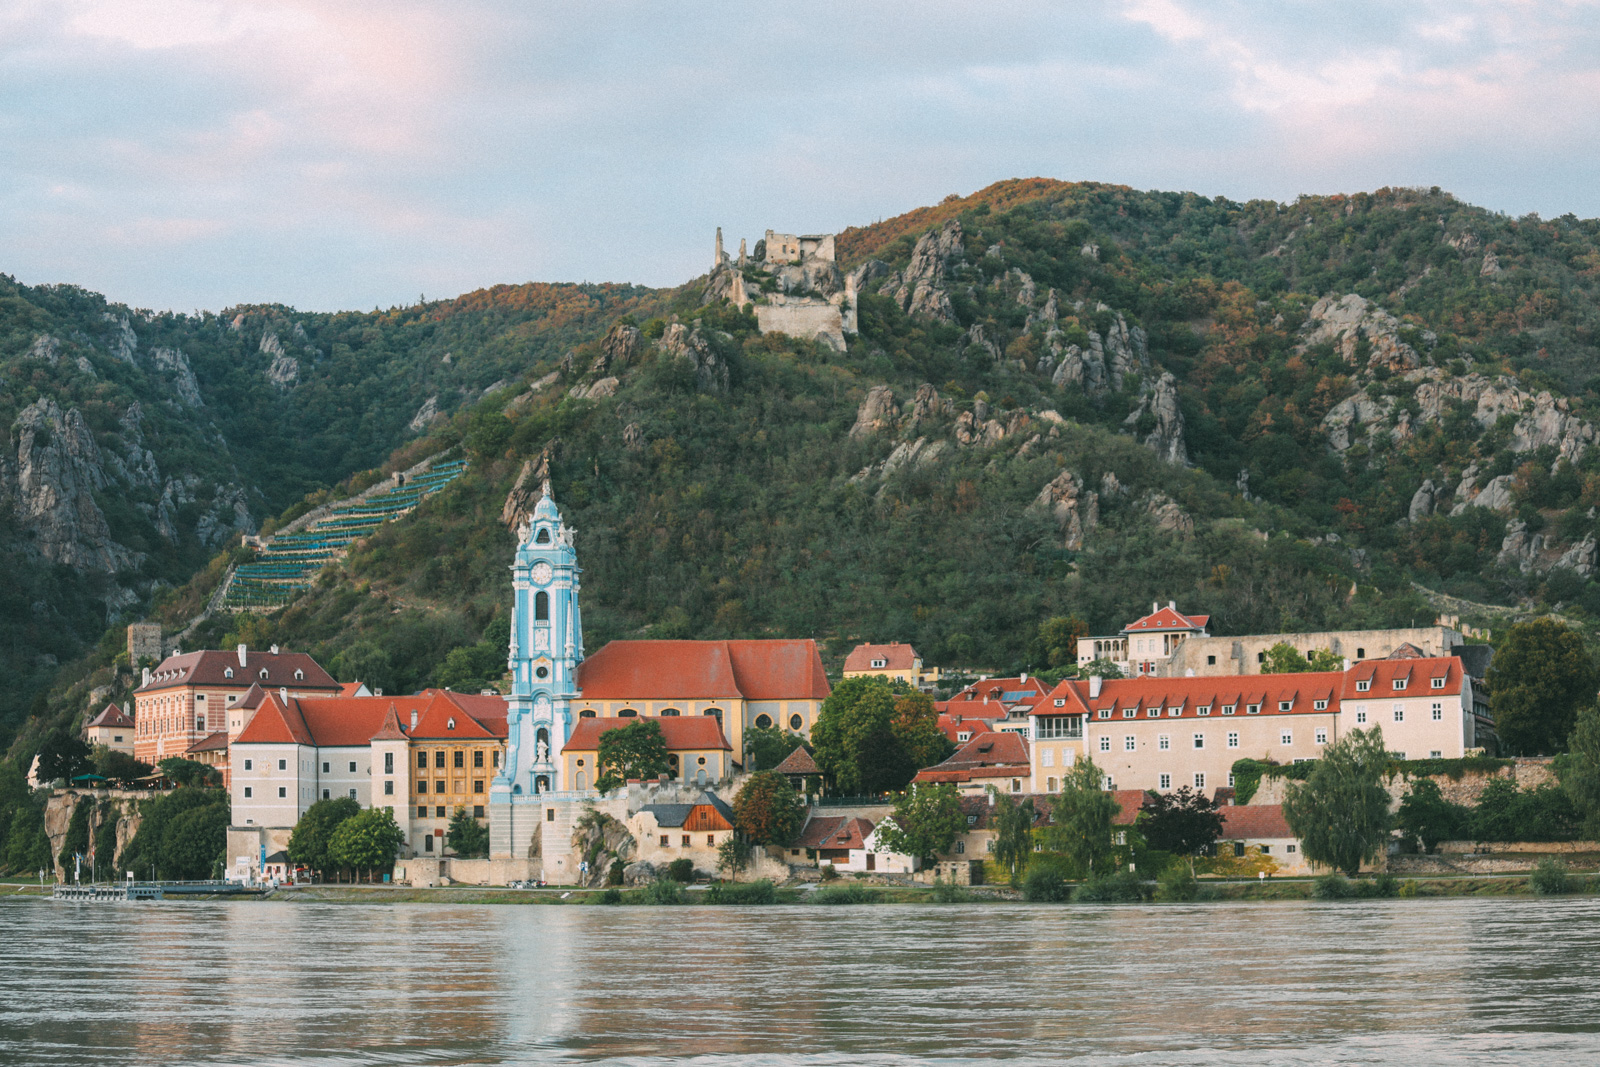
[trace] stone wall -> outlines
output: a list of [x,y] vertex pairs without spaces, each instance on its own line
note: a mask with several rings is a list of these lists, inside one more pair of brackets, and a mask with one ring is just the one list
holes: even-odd
[[830,303],[814,302],[788,302],[781,304],[757,304],[754,308],[761,333],[783,333],[795,338],[823,340],[837,351],[845,351],[843,318],[839,307]]
[[1403,644],[1410,643],[1429,655],[1444,655],[1465,642],[1458,632],[1441,626],[1403,629],[1342,631],[1314,633],[1249,635],[1236,637],[1190,637],[1185,639],[1165,662],[1158,661],[1158,674],[1165,677],[1212,676],[1260,674],[1262,665],[1257,658],[1276,643],[1285,642],[1304,654],[1314,650],[1329,650],[1349,660],[1386,658]]
[[[1453,803],[1470,806],[1475,804],[1490,780],[1497,778],[1510,778],[1521,789],[1534,789],[1546,784],[1558,784],[1551,757],[1526,757],[1513,760],[1510,765],[1490,771],[1467,771],[1458,779],[1445,775],[1428,776],[1438,785],[1444,798]],[[1263,777],[1257,791],[1251,799],[1251,805],[1283,804],[1289,780],[1281,777]],[[1384,782],[1396,809],[1414,779],[1403,775],[1398,775]]]

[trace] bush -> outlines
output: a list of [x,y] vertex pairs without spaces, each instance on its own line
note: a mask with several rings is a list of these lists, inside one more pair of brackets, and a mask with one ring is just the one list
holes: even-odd
[[749,883],[723,883],[713,884],[706,893],[705,903],[721,905],[768,905],[777,903],[777,895],[774,883],[766,878]]
[[1123,870],[1112,874],[1094,878],[1080,885],[1072,897],[1075,902],[1092,903],[1136,903],[1144,900],[1144,889],[1135,872]]
[[681,858],[672,861],[666,868],[666,878],[679,883],[687,883],[693,881],[695,873],[693,861],[686,858]]
[[814,892],[811,898],[813,903],[827,905],[873,904],[879,902],[880,896],[877,892],[856,884],[824,887]]
[[1186,902],[1195,900],[1199,892],[1199,885],[1197,879],[1185,863],[1179,862],[1168,865],[1158,877],[1155,899],[1162,902]]
[[823,882],[831,882],[839,877],[837,870],[833,865],[829,864],[821,865],[820,872],[820,880]]
[[621,886],[624,882],[624,878],[625,864],[619,859],[613,861],[608,870],[606,884],[608,886]]
[[1399,881],[1394,875],[1387,873],[1381,873],[1371,884],[1371,893],[1362,895],[1369,895],[1380,898],[1389,899],[1395,898],[1399,891]]
[[940,904],[962,903],[969,902],[975,899],[975,895],[965,888],[952,882],[947,883],[936,877],[933,884],[930,898],[932,902]]
[[1418,893],[1418,883],[1414,880],[1408,879],[1398,886],[1397,896],[1403,899],[1411,899],[1417,897]]
[[1573,891],[1572,881],[1563,863],[1549,856],[1541,859],[1532,871],[1529,881],[1532,888],[1537,895],[1562,895]]
[[1356,887],[1350,879],[1341,874],[1327,874],[1319,877],[1314,881],[1313,896],[1320,900],[1339,900],[1354,897],[1357,893]]
[[1036,859],[1029,865],[1023,880],[1023,895],[1025,900],[1031,902],[1052,903],[1070,900],[1073,894],[1068,878],[1069,868],[1064,861],[1053,859]]
[[652,883],[643,890],[640,897],[641,903],[648,905],[677,905],[685,903],[685,895],[681,883],[665,878]]
[[608,888],[599,898],[600,903],[607,905],[618,905],[622,903],[622,891],[617,888]]

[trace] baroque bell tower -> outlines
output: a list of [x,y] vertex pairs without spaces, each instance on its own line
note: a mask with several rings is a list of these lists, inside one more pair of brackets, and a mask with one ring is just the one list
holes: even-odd
[[519,531],[519,542],[512,568],[514,597],[509,659],[513,682],[508,704],[508,733],[505,765],[491,787],[491,803],[512,802],[564,789],[558,756],[573,727],[572,700],[578,695],[577,669],[584,656],[579,599],[580,582],[572,529],[564,524],[546,479],[541,499]]

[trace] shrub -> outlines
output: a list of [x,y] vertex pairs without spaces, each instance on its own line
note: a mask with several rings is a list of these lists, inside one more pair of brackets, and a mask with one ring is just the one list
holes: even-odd
[[1091,879],[1079,886],[1073,896],[1073,901],[1088,903],[1137,903],[1144,899],[1143,887],[1135,872],[1125,870]]
[[612,887],[606,890],[599,899],[601,904],[608,905],[618,905],[622,903],[622,893],[620,889]]
[[833,881],[839,877],[837,870],[832,864],[825,864],[820,869],[820,880],[823,882]]
[[963,887],[952,882],[948,883],[936,878],[929,898],[935,903],[944,904],[969,902],[975,899],[975,895]]
[[613,861],[608,870],[607,878],[606,882],[607,886],[621,886],[624,882],[624,878],[625,864],[619,859]]
[[1199,886],[1197,879],[1185,863],[1179,862],[1168,865],[1158,877],[1155,899],[1164,902],[1185,902],[1192,901],[1198,896]]
[[1529,881],[1535,893],[1539,895],[1562,895],[1573,891],[1572,881],[1563,863],[1549,856],[1541,859],[1532,871]]
[[666,878],[679,883],[687,883],[693,881],[695,873],[693,861],[687,858],[681,858],[672,861],[666,868]]
[[776,890],[772,880],[762,879],[749,883],[725,883],[713,884],[706,893],[705,900],[708,904],[727,905],[767,905],[777,903]]
[[1395,876],[1389,873],[1381,873],[1371,884],[1371,895],[1379,898],[1392,899],[1398,895],[1399,887],[1399,881]]
[[1023,880],[1023,898],[1030,902],[1052,903],[1066,901],[1072,898],[1072,888],[1068,880],[1069,869],[1064,861],[1051,859],[1036,859],[1029,866]]
[[812,902],[818,904],[833,905],[875,904],[881,899],[877,892],[856,884],[845,885],[820,888],[812,894]]
[[641,902],[648,905],[676,905],[685,903],[685,895],[680,883],[665,878],[652,883],[644,889],[641,895]]
[[1414,880],[1408,879],[1399,885],[1397,893],[1398,897],[1405,899],[1415,898],[1418,894],[1418,883]]
[[1320,900],[1336,900],[1352,898],[1356,893],[1356,888],[1350,879],[1341,874],[1327,874],[1319,877],[1314,881],[1313,896]]

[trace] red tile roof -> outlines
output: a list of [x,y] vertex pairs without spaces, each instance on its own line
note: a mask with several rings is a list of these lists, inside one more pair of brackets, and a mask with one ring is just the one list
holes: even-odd
[[[1342,698],[1346,700],[1364,700],[1385,697],[1420,697],[1432,695],[1460,695],[1463,673],[1460,659],[1456,657],[1426,657],[1420,658],[1369,660],[1356,663],[1343,675]],[[1431,681],[1435,678],[1443,678],[1443,688],[1434,689]],[[1358,683],[1364,680],[1371,681],[1370,689],[1358,690]],[[1396,678],[1407,682],[1403,689],[1394,688]]]
[[798,747],[775,768],[776,772],[787,775],[818,775],[822,773],[820,768],[810,753],[802,745]]
[[[140,687],[139,692],[148,692],[181,685],[220,686],[244,686],[255,681],[269,687],[287,686],[302,689],[324,689],[336,692],[341,686],[306,653],[247,650],[242,667],[236,651],[202,650],[167,657],[153,672],[149,684]],[[295,671],[300,671],[304,677],[296,681]],[[261,678],[261,670],[267,670],[267,678]],[[226,676],[231,669],[234,677]]]
[[405,740],[407,736],[399,720],[397,705],[392,701],[378,730],[370,740],[374,741]]
[[[1333,703],[1346,679],[1344,672],[1311,672],[1294,674],[1210,677],[1112,679],[1103,681],[1099,698],[1090,698],[1088,681],[1068,679],[1060,683],[1047,699],[1036,705],[1030,714],[1085,714],[1113,708],[1120,719],[1123,709],[1135,709],[1138,718],[1154,718],[1148,712],[1157,710],[1160,717],[1197,718],[1199,708],[1208,708],[1210,717],[1222,716],[1224,705],[1234,705],[1236,715],[1248,715],[1248,705],[1260,704],[1259,714],[1324,714],[1339,710]],[[1278,706],[1286,700],[1291,705],[1286,712]],[[1327,706],[1319,710],[1314,705],[1327,700]],[[1055,699],[1064,699],[1067,703],[1057,708]],[[1180,709],[1177,716],[1170,715],[1173,708]]]
[[1003,702],[1009,705],[1032,703],[1045,696],[1051,688],[1036,677],[987,678],[976,682],[952,696],[940,710],[960,710],[955,705],[967,703],[984,704],[986,698],[989,703]]
[[1001,720],[1007,718],[1009,713],[1006,706],[998,700],[989,701],[975,700],[959,700],[954,699],[935,703],[935,708],[942,715],[946,714],[968,720],[984,719],[989,720]]
[[993,731],[992,721],[1005,718],[1004,714],[984,717],[941,714],[938,718],[938,727],[953,744],[964,744],[959,735],[966,732],[970,736],[980,733]]
[[1208,615],[1187,616],[1170,607],[1163,607],[1150,614],[1139,619],[1125,627],[1122,634],[1138,633],[1203,630],[1210,620]]
[[[917,654],[911,645],[898,642],[886,644],[859,644],[848,655],[843,666],[844,672],[869,672],[874,670],[897,671],[908,671],[914,669]],[[874,660],[884,660],[884,666],[873,667]]]
[[1222,838],[1232,840],[1250,838],[1273,839],[1296,838],[1284,818],[1281,805],[1235,805],[1221,808],[1224,824]]
[[211,751],[227,751],[229,744],[227,730],[212,733],[205,738],[192,745],[186,750],[186,754],[190,754]]
[[934,782],[963,782],[978,778],[1009,777],[1027,777],[1031,772],[1028,742],[1020,733],[989,731],[974,736],[944,762],[918,772],[913,781]]
[[108,705],[93,719],[86,724],[85,729],[105,727],[112,728],[133,728],[135,724],[133,719],[117,705],[113,703]]
[[1111,819],[1114,825],[1133,825],[1148,795],[1146,790],[1113,790],[1113,796],[1119,806],[1119,813]]
[[[292,743],[329,747],[365,746],[384,729],[390,710],[394,708],[397,726],[416,711],[419,724],[410,736],[429,739],[460,738],[466,740],[498,739],[507,736],[503,699],[496,717],[490,705],[475,713],[461,706],[460,695],[441,690],[426,690],[419,694],[402,697],[290,697],[285,705],[275,693],[264,693],[260,708],[234,743]],[[454,732],[448,728],[451,718],[457,723]]]
[[[420,711],[417,725],[408,731],[413,739],[433,739],[480,740],[506,737],[508,733],[506,701],[503,697],[485,697],[440,690],[425,690],[423,695],[432,697]],[[387,698],[356,698],[364,700],[383,700]],[[469,710],[469,703],[477,708],[476,712]]]
[[589,700],[711,700],[743,698],[747,700],[824,699],[831,693],[814,640],[777,639],[726,641],[611,641],[579,665],[578,682],[582,697]]
[[358,682],[340,684],[339,695],[343,697],[353,697],[358,695],[359,690],[363,687],[364,683]]
[[866,837],[871,834],[875,824],[865,818],[836,816],[832,817],[813,817],[807,823],[793,846],[816,849],[838,849],[863,848]]
[[669,751],[718,749],[731,751],[731,746],[724,736],[716,717],[702,715],[641,718],[603,717],[580,719],[561,751],[598,751],[599,736],[606,731],[642,721],[659,723]]

